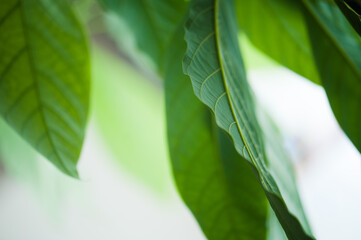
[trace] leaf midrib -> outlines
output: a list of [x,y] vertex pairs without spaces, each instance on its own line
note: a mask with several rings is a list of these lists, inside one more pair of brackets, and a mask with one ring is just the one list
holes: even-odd
[[68,171],[72,175],[73,175],[72,171],[69,171],[69,170],[65,165],[62,160],[52,138],[50,133],[50,129],[47,123],[45,115],[43,103],[40,96],[40,91],[39,87],[38,80],[35,73],[36,69],[33,63],[34,58],[32,53],[29,47],[30,39],[27,29],[27,24],[25,18],[25,7],[23,1],[25,0],[20,0],[19,2],[20,12],[20,16],[23,27],[23,34],[25,41],[25,48],[28,53],[28,58],[31,72],[33,77],[34,83],[34,87],[39,105],[40,105],[38,109],[41,113],[40,115],[45,129],[46,135],[58,161],[63,168],[64,169]]
[[[263,173],[260,175],[261,183],[265,183],[270,188],[265,190],[282,200],[277,185],[275,190],[273,187],[273,185],[271,185],[267,177],[263,177],[268,175],[263,172],[263,167],[256,162],[254,158],[253,151],[249,147],[247,142],[243,134],[239,125],[238,120],[235,115],[235,109],[234,109],[231,101],[231,97],[223,68],[223,64],[221,60],[221,56],[219,44],[219,31],[217,21],[219,6],[218,8],[219,0],[215,0],[215,24],[216,40],[217,52],[221,70],[222,74],[223,84],[224,82],[225,89],[233,117],[235,120],[238,130],[240,134],[245,147],[250,157],[252,162],[259,172]],[[282,225],[288,229],[292,229],[292,227],[285,217],[281,214],[279,214],[278,218],[283,218]],[[299,239],[294,234],[292,230],[288,231],[287,235],[291,237],[291,239]],[[247,127],[245,128],[249,135],[253,144],[256,146],[252,137]],[[239,114],[242,121],[244,124],[244,120],[241,114]],[[304,232],[302,224],[301,226],[302,231]],[[306,236],[308,234],[304,233]],[[292,213],[289,214],[293,215]]]
[[[263,167],[259,166],[259,165],[255,159],[253,151],[252,151],[248,145],[248,142],[246,141],[242,131],[235,113],[235,110],[233,106],[231,97],[225,74],[223,69],[223,63],[220,51],[219,42],[220,42],[219,37],[219,32],[217,20],[218,18],[218,13],[219,7],[217,7],[219,4],[219,0],[215,0],[214,17],[215,33],[215,37],[216,41],[217,51],[220,67],[222,74],[222,78],[226,93],[227,93],[227,98],[231,109],[232,115],[234,119],[241,137],[241,138],[248,153],[254,166],[257,166],[257,169],[263,173]],[[269,188],[273,192],[278,195],[278,191],[275,191],[270,183],[267,178],[261,178],[264,179],[266,183]],[[250,134],[248,129],[247,127],[245,128],[249,135],[253,144],[256,146],[253,139]],[[242,116],[242,114],[239,114],[242,121],[245,126],[246,126],[245,122]],[[268,174],[264,174],[262,175],[266,175]]]

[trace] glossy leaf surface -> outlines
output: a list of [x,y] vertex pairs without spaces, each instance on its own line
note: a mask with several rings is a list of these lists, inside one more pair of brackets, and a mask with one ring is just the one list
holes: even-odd
[[325,89],[332,109],[339,124],[358,150],[361,151],[361,116],[360,112],[361,100],[361,39],[352,28],[336,5],[325,1],[303,0],[304,10],[314,51],[315,58],[322,78],[322,83]]
[[[186,33],[187,51],[183,63],[184,71],[190,76],[196,96],[214,112],[217,124],[231,135],[237,152],[251,164],[255,171],[270,203],[289,239],[312,239],[310,231],[299,200],[291,169],[288,168],[287,160],[282,154],[278,154],[278,146],[267,145],[259,126],[255,111],[255,106],[250,88],[247,81],[237,40],[237,26],[233,8],[233,1],[198,0],[192,8],[186,26]],[[276,155],[268,156],[271,151],[267,149],[272,149]]]
[[70,176],[77,177],[76,165],[81,149],[84,136],[86,120],[88,109],[89,87],[89,59],[86,41],[80,25],[67,1],[35,0],[9,0],[1,3],[0,8],[0,112],[4,119],[27,141],[61,170]]

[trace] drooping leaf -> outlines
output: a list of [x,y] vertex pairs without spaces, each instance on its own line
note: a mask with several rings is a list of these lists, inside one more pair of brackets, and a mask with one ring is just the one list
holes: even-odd
[[255,106],[247,80],[240,53],[236,34],[237,26],[233,6],[233,1],[223,0],[197,0],[192,8],[186,26],[186,33],[187,51],[183,63],[184,72],[190,76],[196,96],[214,112],[217,124],[231,135],[237,152],[251,164],[255,171],[270,203],[283,228],[289,239],[313,239],[299,199],[291,169],[287,167],[286,158],[281,154],[274,156],[269,155],[269,150],[275,147],[264,146],[265,142],[258,123],[255,111]]
[[361,116],[360,112],[361,100],[361,39],[351,27],[336,5],[325,1],[303,0],[304,10],[315,57],[321,76],[323,85],[325,89],[332,109],[339,124],[356,148],[361,152]]
[[352,25],[356,32],[361,36],[361,1],[357,0],[334,0],[351,25]]
[[[186,3],[182,0],[170,0],[166,1],[162,0],[99,0],[100,2],[108,11],[116,14],[118,18],[125,22],[128,27],[133,33],[135,38],[134,39],[138,48],[150,57],[158,68],[157,70],[161,69],[160,63],[162,63],[165,51],[170,43],[170,39],[180,20],[183,16],[186,10]],[[118,31],[116,34],[120,34]]]
[[281,64],[315,83],[320,84],[320,81],[316,65],[314,61],[311,48],[308,37],[306,25],[303,20],[302,13],[299,8],[297,1],[283,0],[253,0],[251,1],[235,1],[237,13],[237,17],[241,30],[245,32],[248,37],[255,46],[263,52]]
[[[184,40],[184,29],[180,26],[176,34],[172,36],[171,43],[163,52],[165,59],[159,59],[160,62],[156,62],[160,71],[165,80],[165,84],[169,149],[173,165],[173,170],[177,185],[182,197],[195,216],[208,239],[225,239],[234,238],[265,239],[267,207],[265,197],[257,184],[255,177],[250,168],[245,162],[240,161],[241,157],[236,155],[224,133],[219,133],[229,144],[223,143],[222,152],[218,147],[218,128],[212,125],[212,121],[209,111],[193,94],[190,80],[182,71],[182,60],[186,48]],[[222,158],[219,151],[229,156]],[[145,32],[140,38],[149,37]],[[227,167],[229,174],[224,173]],[[163,35],[156,32],[150,34]],[[149,44],[148,48],[155,48]],[[184,108],[185,104],[191,108]],[[146,11],[140,8],[139,12]],[[163,31],[160,27],[157,31]],[[223,149],[231,147],[230,150]]]
[[243,239],[257,240],[266,238],[267,201],[250,166],[235,151],[232,143],[227,135],[216,126],[208,109],[194,95],[189,77],[183,74],[181,65],[186,47],[183,39],[184,31],[181,27],[174,36],[171,47],[167,53],[165,60],[165,83],[166,105],[169,151],[173,167],[173,171],[178,189],[184,201],[194,215],[207,238],[212,240]]
[[86,41],[80,25],[67,1],[35,0],[8,0],[0,4],[0,112],[3,118],[26,140],[35,148],[46,157],[62,171],[70,176],[77,177],[76,165],[80,152],[84,136],[86,120],[88,110],[89,86],[89,59]]

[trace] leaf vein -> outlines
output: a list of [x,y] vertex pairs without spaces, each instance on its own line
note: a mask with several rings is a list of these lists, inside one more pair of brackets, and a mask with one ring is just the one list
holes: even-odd
[[193,61],[199,50],[208,39],[210,39],[214,34],[215,36],[215,32],[214,31],[210,33],[200,42],[200,43],[197,47],[191,58],[189,62],[189,64],[187,68],[187,73],[190,66]]
[[3,70],[3,72],[1,73],[0,80],[0,84],[1,82],[9,71],[10,71],[11,68],[16,62],[22,54],[26,52],[26,48],[25,46],[21,48],[13,57]]
[[199,93],[200,95],[201,100],[202,98],[202,90],[206,82],[214,75],[222,69],[219,68],[217,69],[207,76],[202,83],[200,89],[200,93]]

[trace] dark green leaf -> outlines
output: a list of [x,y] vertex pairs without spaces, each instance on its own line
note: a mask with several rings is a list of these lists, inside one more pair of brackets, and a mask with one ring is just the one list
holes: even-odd
[[253,0],[251,1],[235,1],[238,21],[242,31],[244,31],[255,46],[269,56],[281,64],[299,74],[318,84],[320,83],[319,77],[309,41],[306,27],[302,16],[302,12],[299,9],[297,1],[283,0]]
[[303,0],[305,14],[316,61],[322,78],[322,83],[325,89],[332,109],[341,127],[359,151],[361,151],[361,116],[360,112],[361,98],[361,39],[351,27],[336,5],[323,1]]
[[77,177],[76,165],[80,152],[84,136],[86,120],[88,109],[89,81],[89,60],[86,42],[82,29],[67,1],[35,0],[9,0],[1,3],[0,8],[0,113],[9,124],[25,139],[35,148],[65,173],[71,176]]
[[361,37],[361,1],[357,0],[335,0],[336,3],[342,12],[356,31]]
[[208,239],[224,240],[231,239],[248,239],[252,240],[265,239],[266,229],[267,201],[248,163],[241,158],[235,151],[232,143],[227,135],[216,126],[208,109],[194,96],[190,79],[182,71],[181,63],[186,47],[183,39],[184,31],[182,27],[173,38],[172,45],[165,60],[165,85],[167,122],[169,149],[175,178],[181,196],[196,218]]
[[156,65],[160,68],[159,64],[163,61],[164,54],[167,48],[170,43],[170,39],[180,20],[183,16],[186,10],[186,3],[181,0],[170,0],[166,1],[162,0],[99,0],[109,12],[114,12],[120,20],[124,21],[134,35],[136,43],[139,49],[149,55]]
[[[185,37],[188,47],[183,64],[184,70],[191,78],[195,94],[201,101],[211,108],[215,115],[217,124],[231,135],[237,152],[250,163],[255,170],[268,199],[289,239],[312,239],[310,230],[303,212],[294,181],[291,169],[286,157],[279,152],[279,146],[274,144],[264,147],[264,143],[277,142],[277,138],[269,137],[273,141],[265,141],[258,125],[255,110],[255,105],[252,99],[252,94],[249,87],[238,46],[236,21],[233,6],[233,1],[223,0],[198,0],[191,9],[189,19],[186,25],[186,33]],[[271,149],[275,155],[271,155]]]

